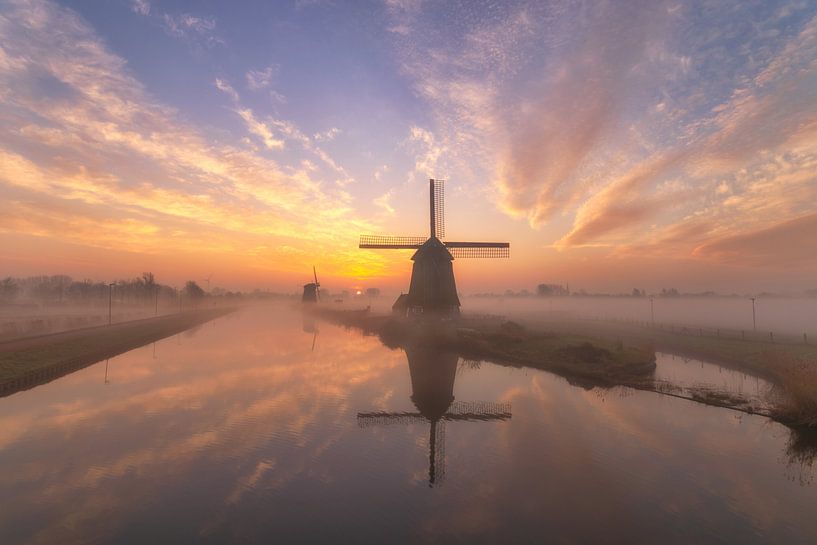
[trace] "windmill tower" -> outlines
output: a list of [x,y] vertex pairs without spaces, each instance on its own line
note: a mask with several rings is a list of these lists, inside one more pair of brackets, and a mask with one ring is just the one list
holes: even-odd
[[302,303],[317,303],[319,300],[319,292],[320,284],[318,281],[315,268],[313,265],[313,270],[314,282],[306,284],[303,287]]
[[368,235],[361,235],[359,248],[370,249],[382,249],[415,250],[409,292],[400,304],[405,307],[407,313],[432,313],[446,315],[458,314],[460,305],[453,270],[453,258],[509,258],[509,242],[465,242],[443,241],[445,234],[443,180],[429,179],[430,235],[427,239],[422,237],[403,237]]
[[512,418],[510,403],[472,402],[454,401],[453,390],[457,369],[458,357],[456,353],[443,351],[429,345],[421,346],[406,347],[411,378],[412,390],[411,399],[418,412],[378,412],[358,413],[357,417],[358,425],[362,428],[378,425],[429,423],[429,488],[442,482],[445,476],[445,422],[480,421],[504,421]]

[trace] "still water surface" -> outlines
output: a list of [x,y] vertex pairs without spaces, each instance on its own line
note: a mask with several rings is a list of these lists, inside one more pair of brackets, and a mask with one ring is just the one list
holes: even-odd
[[0,399],[0,543],[421,543],[817,543],[817,490],[809,464],[792,460],[788,429],[767,420],[652,393],[624,389],[584,390],[546,372],[464,362],[448,355],[390,350],[374,338],[323,323],[308,324],[298,314],[272,307],[249,309],[92,366],[40,387]]

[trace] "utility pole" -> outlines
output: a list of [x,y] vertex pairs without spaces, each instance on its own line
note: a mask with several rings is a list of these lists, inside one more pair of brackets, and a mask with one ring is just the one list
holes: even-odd
[[155,294],[155,316],[158,316],[158,305],[159,295],[160,289],[158,285],[156,285]]
[[182,311],[182,292],[183,291],[179,290],[179,313],[183,312]]
[[651,295],[649,298],[650,303],[651,315],[651,321],[653,326],[655,325],[654,314],[654,297]]
[[752,304],[753,325],[753,328],[755,332],[757,331],[756,324],[756,316],[755,303],[756,299],[757,298],[753,297],[751,298]]
[[109,327],[112,323],[112,290],[115,283],[109,283]]

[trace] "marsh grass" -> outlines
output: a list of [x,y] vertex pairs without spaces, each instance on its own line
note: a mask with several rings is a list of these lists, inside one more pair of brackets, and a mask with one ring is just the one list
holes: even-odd
[[812,428],[817,428],[817,360],[799,358],[784,352],[775,351],[767,354],[768,367],[774,378],[779,389],[778,398],[775,409],[781,420],[800,426]]

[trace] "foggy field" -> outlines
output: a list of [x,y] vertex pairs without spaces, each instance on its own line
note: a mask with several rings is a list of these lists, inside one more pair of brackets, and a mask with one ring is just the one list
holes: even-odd
[[[22,305],[15,307],[0,307],[0,341],[21,337],[66,331],[74,329],[104,325],[108,323],[108,303],[101,305],[76,305],[54,306]],[[178,305],[163,302],[157,308],[153,305],[114,305],[111,314],[111,323],[117,323],[160,315],[176,313],[179,309]]]
[[[538,297],[488,297],[461,295],[462,313],[490,314],[499,315],[509,319],[528,316],[532,313],[538,315],[555,315],[579,319],[636,321],[649,323],[651,319],[650,299],[646,297],[588,296]],[[748,338],[753,330],[752,299],[741,297],[655,297],[653,301],[654,319],[656,324],[729,330],[737,335],[744,330]],[[778,334],[801,337],[805,333],[817,343],[817,297],[758,297],[755,302],[756,324],[758,335]],[[347,308],[365,308],[369,304],[374,312],[388,312],[397,295],[385,295],[372,299],[361,297],[348,300],[342,304]]]
[[[531,298],[464,297],[462,301],[462,312],[498,314],[510,319],[532,313],[561,314],[571,318],[651,322],[650,299],[645,297],[569,297]],[[690,327],[721,328],[727,330],[753,332],[752,300],[743,298],[711,297],[685,298],[655,298],[653,302],[655,323]],[[792,336],[801,336],[804,332],[817,343],[817,298],[770,298],[756,299],[756,312],[757,332],[765,334],[770,332]]]

